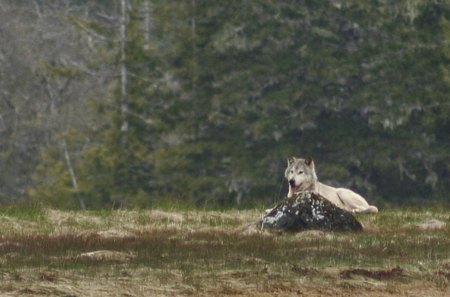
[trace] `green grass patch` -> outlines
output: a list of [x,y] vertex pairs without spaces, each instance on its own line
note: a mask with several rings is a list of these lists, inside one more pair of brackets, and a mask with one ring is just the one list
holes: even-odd
[[9,205],[4,205],[0,206],[0,216],[5,216],[20,219],[20,220],[37,221],[45,219],[46,215],[45,209],[41,205],[36,203],[26,202],[20,202],[20,203]]

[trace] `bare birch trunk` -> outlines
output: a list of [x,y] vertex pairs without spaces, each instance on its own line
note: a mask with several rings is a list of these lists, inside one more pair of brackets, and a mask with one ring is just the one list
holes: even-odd
[[152,7],[150,1],[151,0],[145,0],[143,3],[143,8],[144,20],[143,24],[144,28],[144,39],[145,41],[149,41],[150,40],[150,36],[152,29],[153,24],[152,23],[151,19],[152,11]]
[[192,0],[191,4],[193,12],[192,13],[191,25],[192,37],[192,42],[193,62],[192,68],[193,73],[192,78],[192,89],[195,94],[198,77],[198,72],[197,65],[198,67],[197,60],[197,49],[196,42],[197,44],[196,35],[196,14],[195,16],[196,10],[196,0]]
[[82,210],[86,210],[86,207],[83,199],[80,197],[79,192],[78,184],[74,169],[71,163],[70,157],[68,152],[66,140],[62,140],[62,146],[64,153],[65,160],[71,177],[73,187],[76,193],[76,196],[78,200],[80,207]]
[[121,88],[121,114],[122,118],[121,131],[121,142],[123,146],[127,141],[127,136],[129,125],[127,118],[128,111],[129,107],[128,103],[127,82],[126,52],[125,50],[127,34],[126,30],[127,22],[127,0],[121,0],[121,5],[120,28],[120,66]]

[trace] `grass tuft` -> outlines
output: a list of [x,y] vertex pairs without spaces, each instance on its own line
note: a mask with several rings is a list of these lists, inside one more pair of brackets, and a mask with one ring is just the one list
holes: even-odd
[[22,220],[34,221],[38,221],[44,219],[46,214],[45,210],[40,204],[29,202],[21,202],[19,203],[10,205],[6,205],[0,206],[0,217],[3,216],[15,218]]

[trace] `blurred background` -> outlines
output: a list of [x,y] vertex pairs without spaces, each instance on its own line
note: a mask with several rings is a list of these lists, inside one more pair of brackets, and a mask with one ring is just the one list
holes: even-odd
[[270,204],[286,196],[287,188],[284,173],[287,156],[314,157],[319,180],[331,185],[348,187],[362,194],[370,202],[382,207],[399,205],[450,204],[450,2],[446,0],[331,0],[327,1],[213,0],[32,0],[22,1],[0,0],[0,203],[9,204],[21,201],[33,201],[56,208],[87,209],[181,205],[204,208],[251,207]]

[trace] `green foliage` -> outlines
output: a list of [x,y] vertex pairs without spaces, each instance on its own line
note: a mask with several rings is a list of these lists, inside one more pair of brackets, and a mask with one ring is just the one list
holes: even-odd
[[[197,205],[249,205],[257,201],[270,202],[278,198],[286,155],[314,156],[320,180],[353,188],[373,201],[396,203],[447,199],[450,143],[448,139],[450,107],[447,99],[450,88],[449,70],[450,7],[446,1],[408,1],[392,3],[388,1],[322,1],[249,1],[162,1],[154,0],[152,4],[152,27],[149,38],[144,37],[141,1],[134,1],[127,27],[126,59],[128,112],[124,114],[120,107],[124,102],[117,87],[99,114],[107,124],[97,131],[84,132],[97,141],[81,152],[75,165],[81,190],[74,194],[62,156],[49,151],[38,169],[38,175],[47,179],[36,187],[36,196],[54,205],[72,207],[76,205],[75,195],[82,195],[89,207],[116,206],[151,206],[168,197]],[[130,128],[125,132],[120,129],[125,119]]]
[[41,204],[21,201],[13,205],[4,205],[0,206],[0,217],[4,216],[28,221],[40,221],[45,219],[46,212],[45,211]]

